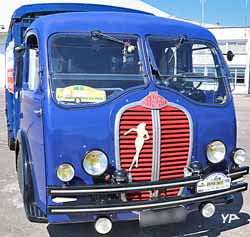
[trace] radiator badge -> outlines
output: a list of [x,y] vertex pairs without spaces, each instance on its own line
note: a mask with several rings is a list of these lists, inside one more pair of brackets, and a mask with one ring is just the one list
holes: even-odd
[[132,132],[136,132],[137,134],[137,138],[136,136],[135,142],[136,154],[135,154],[132,162],[130,166],[129,171],[131,171],[135,163],[135,165],[136,169],[138,166],[140,153],[144,145],[144,143],[145,141],[150,139],[148,132],[146,129],[146,123],[140,123],[136,128],[132,128],[123,134],[125,135],[125,136]]
[[150,92],[148,96],[147,96],[141,100],[141,105],[147,108],[152,109],[160,109],[167,106],[168,102],[165,98],[159,95],[158,92]]

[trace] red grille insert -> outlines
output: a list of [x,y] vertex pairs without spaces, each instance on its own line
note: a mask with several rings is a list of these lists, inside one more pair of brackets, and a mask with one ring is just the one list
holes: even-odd
[[[184,177],[184,167],[187,166],[189,152],[190,136],[190,130],[189,121],[186,114],[182,111],[177,108],[167,106],[160,110],[161,130],[161,149],[160,172],[160,180],[175,178],[179,178]],[[167,189],[166,196],[175,196],[179,194],[180,188]]]
[[136,152],[135,145],[135,140],[137,136],[137,132],[132,132],[126,136],[123,134],[129,130],[129,129],[137,127],[139,123],[146,122],[146,129],[148,132],[150,139],[145,142],[140,154],[139,164],[139,168],[133,168],[131,172],[132,177],[134,182],[141,181],[151,181],[152,163],[152,157],[153,153],[152,142],[153,136],[152,125],[152,121],[151,110],[140,106],[139,106],[128,109],[124,112],[121,118],[120,123],[120,156],[121,168],[128,170],[133,160],[134,156]]
[[[187,165],[189,152],[190,136],[190,130],[189,121],[186,114],[179,109],[171,106],[166,106],[160,110],[161,135],[161,147],[160,170],[159,172],[161,180],[184,177],[184,173],[183,169]],[[131,108],[130,108],[123,113],[120,120],[120,160],[121,168],[128,171],[136,152],[135,145],[135,140],[137,136],[137,132],[132,132],[125,136],[124,133],[132,128],[136,128],[141,123],[146,123],[146,129],[148,132],[150,139],[146,140],[140,154],[139,159],[138,168],[134,167],[131,172],[133,182],[144,182],[151,181],[152,174],[153,142],[153,133],[152,114],[150,109],[140,106],[136,106]],[[148,200],[150,196],[150,191],[144,191],[127,195],[129,200]],[[160,193],[160,196],[177,196],[181,188],[171,188],[164,193]]]

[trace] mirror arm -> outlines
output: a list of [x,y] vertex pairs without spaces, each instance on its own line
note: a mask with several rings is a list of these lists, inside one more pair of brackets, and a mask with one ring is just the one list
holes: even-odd
[[25,47],[22,43],[21,45],[15,47],[15,49],[14,49],[16,53],[23,53],[25,51]]

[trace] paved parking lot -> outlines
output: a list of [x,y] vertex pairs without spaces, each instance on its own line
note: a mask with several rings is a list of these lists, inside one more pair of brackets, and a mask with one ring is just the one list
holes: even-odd
[[[101,236],[95,233],[92,224],[57,225],[37,224],[30,223],[26,220],[18,187],[14,163],[14,154],[7,149],[6,140],[6,134],[4,108],[4,99],[3,90],[0,90],[0,169],[1,167],[0,176],[0,237],[43,237],[48,236],[59,237],[80,237]],[[215,217],[208,221],[200,217],[199,213],[192,213],[186,223],[182,224],[153,228],[143,229],[139,229],[137,222],[131,222],[127,223],[115,224],[112,232],[109,236],[117,237],[128,236],[135,236],[139,237],[143,236],[150,237],[185,236],[198,237],[204,236],[213,237],[217,236],[230,237],[243,237],[250,236],[250,191],[244,193],[243,197],[238,195],[235,203],[219,208]],[[239,128],[238,131],[238,146],[246,149],[250,154],[250,96],[235,96],[235,103],[237,111],[238,123]],[[250,165],[250,156],[245,164]],[[222,222],[224,216],[225,223]]]

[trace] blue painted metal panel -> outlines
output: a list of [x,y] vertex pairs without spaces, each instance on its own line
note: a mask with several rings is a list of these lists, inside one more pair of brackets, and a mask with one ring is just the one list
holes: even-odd
[[[217,107],[198,106],[194,103],[176,93],[167,90],[159,90],[151,84],[149,88],[134,90],[121,96],[112,102],[95,108],[90,106],[80,109],[70,109],[60,108],[51,101],[50,105],[45,107],[45,115],[46,120],[45,127],[46,134],[45,141],[47,145],[46,150],[47,158],[49,161],[47,168],[47,185],[60,185],[61,183],[56,176],[55,170],[60,163],[67,162],[74,164],[76,171],[75,175],[88,184],[93,184],[92,178],[83,172],[81,163],[84,155],[87,151],[98,148],[102,150],[108,155],[110,164],[115,167],[114,136],[114,124],[117,112],[122,107],[129,103],[139,101],[147,95],[151,91],[157,91],[170,102],[177,103],[187,109],[192,117],[193,123],[194,138],[193,145],[193,160],[199,160],[203,165],[203,167],[207,167],[208,165],[205,155],[206,148],[209,143],[214,140],[220,140],[224,141],[227,147],[227,162],[231,165],[230,153],[235,146],[235,136],[234,111],[230,102],[227,106],[221,107]],[[225,120],[225,113],[230,119]]]
[[32,176],[34,184],[35,200],[38,206],[46,213],[46,198],[47,200],[46,194],[41,187],[46,187],[46,177],[44,149],[43,123],[43,118],[38,116],[33,112],[42,109],[42,96],[39,90],[34,92],[27,89],[23,91],[21,107],[22,117],[21,122],[21,126],[22,130],[26,135],[28,143],[28,148],[30,152],[30,157],[29,158],[32,165]]
[[197,25],[185,22],[142,14],[129,13],[107,12],[86,12],[82,13],[67,13],[57,14],[56,19],[53,15],[41,17],[30,26],[38,29],[41,36],[44,40],[48,38],[48,36],[54,33],[56,28],[58,32],[89,32],[97,29],[103,32],[111,32],[128,33],[142,35],[144,36],[148,34],[160,35],[170,37],[174,37],[185,34],[189,38],[202,39],[216,43],[216,40],[212,33],[206,29]]
[[19,8],[13,13],[12,18],[15,19],[19,19],[30,14],[34,15],[39,13],[62,12],[85,12],[92,11],[90,12],[97,11],[110,11],[125,12],[140,13],[152,15],[149,13],[143,11],[132,9],[120,7],[111,6],[98,4],[94,4],[74,3],[49,3],[47,4],[40,4],[26,5]]

